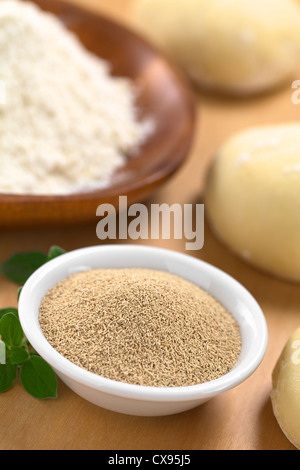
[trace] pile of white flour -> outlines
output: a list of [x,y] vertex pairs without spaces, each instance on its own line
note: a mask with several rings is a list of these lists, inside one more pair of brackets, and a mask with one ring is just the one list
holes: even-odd
[[0,145],[0,193],[29,194],[65,194],[80,190],[87,190],[107,184],[113,172],[126,161],[126,154],[140,145],[148,135],[149,125],[138,121],[135,104],[136,90],[129,79],[111,77],[108,63],[87,52],[77,38],[65,28],[55,16],[41,11],[34,4],[20,2],[16,0],[0,0]]

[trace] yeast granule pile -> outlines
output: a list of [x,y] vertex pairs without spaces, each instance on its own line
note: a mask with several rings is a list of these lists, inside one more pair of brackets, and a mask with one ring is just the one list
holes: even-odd
[[238,325],[231,315],[220,303],[199,287],[180,277],[164,272],[145,269],[100,269],[80,272],[72,275],[49,290],[41,302],[39,320],[44,335],[53,348],[73,363],[89,371],[110,379],[133,384],[162,387],[186,386],[203,383],[218,378],[231,370],[237,361],[241,347],[241,339]]

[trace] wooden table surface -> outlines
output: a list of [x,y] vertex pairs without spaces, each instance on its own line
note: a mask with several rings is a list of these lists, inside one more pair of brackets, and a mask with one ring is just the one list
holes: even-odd
[[[204,249],[192,254],[224,270],[241,282],[255,297],[264,311],[269,329],[269,342],[266,355],[261,365],[249,379],[235,389],[226,393],[191,411],[167,417],[148,418],[127,416],[102,409],[82,399],[60,382],[57,400],[38,401],[27,394],[19,384],[0,396],[0,450],[78,449],[117,450],[163,449],[174,450],[196,449],[273,450],[290,450],[294,449],[281,431],[273,415],[269,396],[271,388],[271,373],[284,344],[290,335],[300,324],[300,286],[275,279],[249,266],[229,252],[211,233],[206,222]],[[271,94],[250,99],[234,100],[205,95],[197,91],[199,106],[198,130],[191,153],[185,165],[172,179],[153,195],[148,204],[155,202],[180,203],[201,203],[206,172],[215,150],[222,141],[233,132],[251,125],[294,120],[300,118],[300,107],[291,102],[292,89],[288,86]],[[84,226],[50,229],[2,230],[0,234],[0,263],[14,252],[35,249],[47,251],[50,245],[57,244],[68,250],[101,243],[96,236],[96,224]],[[77,0],[77,2],[106,13],[122,21],[128,21],[129,6],[132,0]],[[0,277],[0,307],[16,305],[17,286]],[[184,241],[150,241],[144,243],[185,252]]]

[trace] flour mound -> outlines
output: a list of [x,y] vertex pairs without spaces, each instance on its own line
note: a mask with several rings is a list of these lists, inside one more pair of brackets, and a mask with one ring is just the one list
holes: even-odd
[[0,189],[1,193],[28,194],[66,194],[78,191],[84,191],[107,185],[113,173],[126,162],[127,156],[144,141],[149,132],[149,122],[139,122],[135,105],[136,95],[135,87],[129,79],[112,77],[108,63],[87,51],[80,42],[54,15],[42,12],[36,5],[15,0],[0,0],[0,85]]

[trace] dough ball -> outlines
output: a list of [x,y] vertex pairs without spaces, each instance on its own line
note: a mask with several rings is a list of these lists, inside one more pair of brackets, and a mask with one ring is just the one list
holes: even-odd
[[300,122],[249,129],[231,137],[219,149],[208,176],[205,192],[205,208],[212,227],[218,237],[232,250],[252,264],[276,276],[299,282],[300,278]]
[[287,342],[277,362],[272,374],[272,384],[271,401],[274,414],[282,431],[294,446],[300,450],[300,428],[299,424],[300,420],[300,367],[300,327],[292,335]]
[[133,23],[139,31],[145,34],[181,65],[193,80],[204,87],[233,94],[248,94],[269,89],[282,83],[291,78],[300,65],[300,0],[140,0],[135,0],[132,16]]

